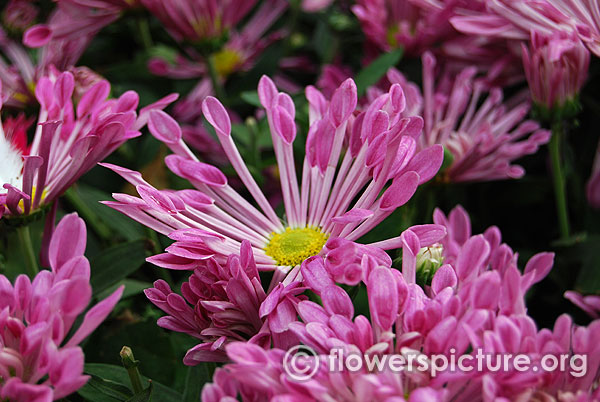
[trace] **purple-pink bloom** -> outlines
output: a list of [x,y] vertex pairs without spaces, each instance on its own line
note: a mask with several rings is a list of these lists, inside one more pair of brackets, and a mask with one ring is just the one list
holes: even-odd
[[33,23],[39,12],[38,7],[27,0],[9,0],[2,12],[2,24],[8,29],[12,31],[19,31],[21,32],[30,27]]
[[137,187],[139,198],[123,194],[114,194],[115,201],[105,203],[147,226],[176,240],[166,253],[148,258],[151,263],[170,269],[196,269],[210,256],[223,265],[231,253],[237,254],[243,240],[248,240],[259,271],[274,270],[273,287],[291,272],[288,283],[297,276],[302,261],[321,252],[328,238],[340,237],[352,241],[359,239],[412,197],[418,185],[431,179],[439,169],[443,156],[441,146],[435,145],[417,153],[416,143],[422,127],[422,120],[418,117],[401,117],[406,105],[401,85],[395,85],[379,97],[364,111],[354,117],[357,100],[356,87],[351,79],[345,81],[328,102],[314,87],[307,88],[310,125],[301,177],[299,181],[292,147],[297,134],[294,103],[289,95],[279,92],[272,81],[265,76],[261,79],[258,90],[260,100],[265,108],[278,165],[285,215],[283,219],[277,215],[250,173],[231,137],[231,123],[228,113],[217,99],[209,97],[203,103],[204,116],[214,128],[227,157],[258,208],[251,204],[229,185],[224,174],[214,166],[198,161],[182,140],[182,133],[177,123],[164,112],[151,112],[149,124],[150,132],[170,147],[174,153],[165,159],[167,165],[175,174],[190,181],[196,190],[157,190],[144,180],[139,173],[113,165],[106,165]]
[[[516,159],[536,152],[539,146],[548,142],[550,138],[550,132],[542,129],[535,121],[525,119],[530,109],[530,102],[519,96],[503,102],[502,89],[490,86],[492,72],[484,77],[478,77],[476,66],[469,66],[456,73],[444,70],[441,74],[436,73],[436,58],[428,51],[422,56],[423,70],[423,93],[416,84],[409,82],[397,69],[391,68],[380,84],[369,88],[365,97],[358,101],[364,108],[393,84],[402,86],[407,101],[403,116],[423,116],[424,132],[417,142],[417,147],[422,150],[435,144],[440,144],[450,153],[453,159],[444,173],[444,180],[455,182],[493,180],[523,177],[523,167],[512,164]],[[348,71],[334,66],[326,66],[318,83],[325,93],[331,93],[337,81],[344,78]]]
[[149,111],[156,108],[162,108],[175,99],[171,96],[144,108],[137,117],[138,95],[132,91],[127,92],[117,99],[107,99],[110,91],[110,85],[106,80],[102,80],[91,86],[81,97],[75,109],[73,99],[75,84],[74,76],[69,71],[39,78],[35,92],[40,108],[34,137],[30,145],[17,144],[14,136],[8,137],[4,130],[0,131],[0,182],[3,186],[0,192],[0,217],[7,216],[27,215],[37,210],[42,206],[51,204],[82,175],[93,167],[127,140],[140,135],[139,131],[147,121]]
[[[233,341],[248,341],[264,347],[273,346],[284,349],[297,342],[297,338],[287,331],[287,324],[296,320],[295,307],[285,300],[297,300],[294,296],[305,290],[299,287],[297,281],[285,286],[281,285],[269,290],[269,295],[264,291],[248,241],[243,241],[238,255],[230,254],[225,264],[219,264],[214,258],[209,258],[199,267],[195,269],[190,277],[181,287],[181,296],[172,291],[168,284],[162,280],[155,281],[153,288],[145,290],[145,294],[151,302],[169,315],[158,319],[157,325],[166,329],[186,333],[198,339],[200,343],[188,351],[184,359],[184,364],[193,365],[208,361],[224,362],[228,361],[225,351],[226,345]],[[275,309],[269,309],[269,305],[274,305]],[[295,313],[290,316],[289,311]]]
[[568,104],[576,101],[579,92],[587,78],[590,56],[588,51],[576,35],[562,32],[557,32],[550,36],[545,36],[533,30],[529,46],[522,44],[523,65],[531,93],[533,101],[549,110],[556,108],[560,109]]
[[84,40],[85,46],[103,28],[119,18],[122,12],[139,6],[140,0],[56,0],[57,6],[46,23],[36,25],[27,30],[22,41],[28,46],[35,48],[46,45],[50,42],[66,42]]
[[185,40],[195,42],[210,39],[218,38],[241,21],[252,9],[258,0],[225,0],[221,1],[211,0],[203,0],[197,1],[185,0],[174,2],[164,2],[160,0],[141,0],[142,4],[161,21],[164,26],[175,39],[179,41]]
[[[289,4],[286,0],[262,0],[258,8],[247,22],[241,27],[237,18],[228,31],[228,40],[210,54],[198,54],[196,49],[184,46],[185,55],[177,54],[173,63],[164,59],[157,57],[151,59],[148,64],[149,70],[154,74],[179,79],[200,78],[199,82],[186,97],[176,104],[173,113],[178,121],[188,123],[196,122],[201,115],[201,104],[206,97],[216,95],[209,75],[208,62],[212,62],[219,82],[223,84],[232,73],[250,70],[263,50],[276,40],[280,39],[283,33],[279,31],[267,34],[268,30],[286,10]],[[256,1],[243,1],[243,8],[235,4],[228,5],[224,2],[212,4],[211,7],[218,7],[213,11],[217,13],[225,12],[232,15],[233,8],[248,13]],[[160,1],[155,1],[163,7],[171,7]],[[195,6],[203,7],[200,2]],[[228,3],[237,3],[233,0]]]
[[[232,362],[216,372],[214,383],[204,386],[202,400],[208,402],[240,397],[244,400],[294,400],[455,401],[522,400],[534,399],[591,401],[599,396],[596,380],[600,363],[600,346],[593,340],[600,334],[600,320],[585,327],[575,326],[567,315],[560,316],[553,329],[538,329],[525,310],[524,295],[528,288],[545,277],[551,268],[554,256],[550,253],[541,253],[531,258],[522,274],[517,267],[517,255],[501,239],[497,228],[490,228],[482,235],[472,235],[468,215],[458,207],[447,217],[437,210],[434,218],[438,225],[415,226],[408,229],[394,243],[403,250],[402,273],[388,265],[381,265],[368,249],[354,250],[346,249],[345,255],[354,253],[361,261],[363,283],[366,287],[370,316],[356,315],[349,294],[336,284],[326,265],[329,255],[316,256],[301,264],[306,285],[320,297],[320,303],[304,300],[295,304],[300,321],[288,325],[304,345],[311,347],[316,356],[295,361],[294,369],[309,369],[320,362],[312,377],[296,378],[288,360],[284,360],[285,351],[275,348],[267,350],[250,343],[235,342],[227,346],[227,353]],[[426,362],[435,355],[460,357],[475,354],[477,350],[493,355],[525,354],[538,369],[519,370],[514,367],[476,370],[474,359],[462,361],[467,365],[442,369],[435,376],[429,371],[406,368],[392,371],[386,364],[369,366],[365,359],[392,354],[405,356],[414,355]],[[443,258],[430,284],[415,284],[415,271],[422,268],[418,259],[413,258],[422,247],[430,247],[440,242]],[[585,355],[588,359],[580,375],[574,375],[566,370],[543,371],[538,364],[544,354],[572,356]],[[358,369],[348,370],[339,359],[356,353],[363,363]]]
[[363,31],[369,40],[384,52],[402,46],[408,54],[419,55],[425,50],[429,49],[439,41],[451,39],[459,34],[449,24],[449,19],[453,14],[458,2],[445,0],[426,1],[410,0],[405,1],[385,0],[360,0],[351,8],[359,20]]
[[18,276],[13,284],[4,276],[0,274],[0,378],[0,396],[3,400],[48,402],[66,397],[84,385],[90,377],[83,374],[84,356],[79,344],[108,316],[118,301],[123,291],[122,285],[108,297],[89,309],[78,328],[67,338],[78,316],[84,311],[91,300],[90,271],[89,263],[83,254],[86,246],[86,231],[84,223],[75,213],[63,218],[57,226],[51,240],[49,252],[50,270],[43,270],[32,280],[25,275]]
[[484,10],[478,10],[466,15],[455,16],[451,18],[452,25],[458,30],[467,34],[507,38],[513,40],[528,40],[531,32],[536,31],[545,36],[550,36],[560,32],[578,35],[592,53],[600,57],[600,10],[595,0],[523,0],[519,1],[507,0],[491,0],[487,2]]
[[456,77],[443,76],[436,81],[435,69],[437,60],[429,53],[423,55],[423,114],[425,126],[421,146],[429,146],[433,144],[442,144],[453,156],[452,163],[446,172],[448,180],[455,182],[505,179],[523,177],[524,171],[522,167],[512,164],[514,160],[526,155],[535,153],[540,145],[547,143],[550,138],[550,131],[540,129],[539,123],[525,119],[530,109],[530,104],[527,100],[512,99],[504,103],[501,88],[486,89],[488,83],[483,79],[477,79],[475,67],[464,68]]
[[333,0],[302,0],[301,6],[303,11],[308,12],[317,12],[322,10],[330,6],[333,2]]

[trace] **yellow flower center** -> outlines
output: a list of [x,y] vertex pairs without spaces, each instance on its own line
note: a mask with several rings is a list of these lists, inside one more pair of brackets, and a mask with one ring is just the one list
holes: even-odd
[[[31,201],[30,199],[31,204],[35,198],[36,192],[36,186],[32,186]],[[46,189],[44,189],[41,196],[40,202],[42,202],[45,198],[47,193]],[[25,200],[21,199],[18,204],[21,209],[24,210],[24,201]]]
[[299,265],[306,259],[319,253],[325,244],[329,235],[315,227],[293,228],[287,227],[283,233],[272,233],[271,238],[265,249],[265,253],[276,261],[279,266],[294,266]]
[[226,77],[237,69],[241,65],[242,59],[241,55],[235,51],[227,48],[223,48],[222,50],[217,53],[213,55],[214,60],[215,68],[218,74],[222,77]]

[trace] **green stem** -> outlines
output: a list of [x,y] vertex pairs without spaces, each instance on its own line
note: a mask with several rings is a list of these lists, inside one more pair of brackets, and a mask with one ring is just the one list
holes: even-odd
[[124,345],[120,353],[123,365],[126,369],[128,373],[131,382],[134,396],[144,391],[141,377],[138,367],[139,362],[135,360],[131,348]]
[[21,245],[22,245],[25,256],[27,272],[31,279],[33,279],[39,271],[37,259],[33,246],[30,233],[29,226],[25,225],[17,229]]
[[218,73],[215,66],[214,55],[210,55],[206,57],[207,65],[208,70],[212,85],[215,92],[217,98],[224,104],[226,103],[225,94],[224,89],[219,79]]
[[552,164],[553,178],[557,212],[561,240],[568,240],[570,231],[567,206],[566,191],[566,181],[562,163],[561,152],[561,146],[564,130],[562,122],[553,123],[552,130],[552,135],[549,146]]
[[137,30],[138,28],[139,39],[143,47],[147,50],[153,47],[153,43],[149,26],[148,22],[146,18],[141,16],[136,19]]

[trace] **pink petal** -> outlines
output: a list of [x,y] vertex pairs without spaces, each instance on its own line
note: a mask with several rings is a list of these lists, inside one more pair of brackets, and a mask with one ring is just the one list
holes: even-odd
[[75,333],[71,338],[66,345],[67,347],[77,345],[97,328],[101,322],[105,320],[119,300],[124,289],[124,285],[119,286],[113,293],[90,309],[85,315],[83,322]]
[[356,108],[357,102],[357,90],[356,85],[352,79],[348,77],[334,93],[331,100],[329,112],[331,120],[335,127],[338,127],[349,118]]
[[342,215],[332,218],[332,222],[342,224],[354,223],[359,222],[368,218],[372,217],[374,213],[371,210],[358,208],[355,208]]
[[420,180],[419,176],[416,172],[409,171],[394,180],[392,184],[385,192],[381,198],[381,202],[380,206],[382,210],[387,211],[395,209],[405,204],[414,194]]
[[51,39],[52,35],[52,31],[49,26],[44,24],[40,24],[32,27],[28,29],[25,33],[23,37],[23,43],[27,46],[33,48],[38,48],[43,46],[47,44]]
[[264,74],[259,81],[258,89],[258,93],[259,99],[261,103],[265,109],[270,110],[274,100],[278,93],[278,91],[275,85],[271,79]]
[[105,101],[108,96],[110,92],[110,84],[106,80],[102,80],[97,83],[88,90],[82,97],[77,107],[77,117],[82,118],[95,110]]
[[423,184],[433,178],[439,170],[442,164],[444,156],[444,149],[440,144],[436,144],[416,154],[411,160],[406,168],[409,171],[414,171],[419,174],[420,178],[419,184]]
[[390,330],[397,318],[399,309],[398,300],[398,291],[394,277],[388,268],[381,267],[373,270],[368,277],[367,290],[372,319],[384,331]]
[[149,112],[148,129],[153,136],[159,140],[167,144],[176,144],[182,139],[182,132],[178,123],[169,115],[161,110],[155,109]]
[[341,315],[349,319],[352,319],[354,314],[354,308],[351,300],[348,294],[341,288],[335,285],[333,286],[329,286],[324,289],[321,295],[323,306],[328,313]]
[[49,249],[49,258],[52,269],[55,273],[58,273],[62,265],[74,257],[83,256],[86,246],[86,228],[83,220],[78,217],[76,213],[72,213],[63,217],[57,226],[53,234]]
[[219,100],[211,96],[207,96],[202,103],[202,109],[204,116],[207,120],[215,129],[218,134],[228,136],[231,134],[231,123],[229,115]]
[[74,87],[74,79],[73,75],[69,72],[63,72],[58,78],[55,84],[54,89],[55,95],[58,102],[59,107],[64,107],[70,100],[73,93]]
[[296,125],[293,118],[284,108],[280,106],[276,106],[273,110],[273,124],[275,131],[282,139],[285,143],[290,144],[294,141],[296,134]]

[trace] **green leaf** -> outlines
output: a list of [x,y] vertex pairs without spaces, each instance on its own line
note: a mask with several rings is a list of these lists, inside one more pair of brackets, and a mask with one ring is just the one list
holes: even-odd
[[99,376],[92,374],[90,380],[77,392],[84,398],[93,402],[102,402],[125,401],[129,400],[133,395],[129,388],[121,383],[115,381],[102,378]]
[[[121,366],[107,364],[93,363],[85,364],[84,371],[87,374],[94,375],[113,382],[124,383],[129,384],[129,378],[126,369]],[[152,391],[152,402],[163,402],[182,401],[182,395],[178,392],[166,386],[155,381],[152,381],[153,386]],[[145,382],[149,381],[147,377],[142,376],[142,378]],[[132,395],[131,391],[128,397],[129,399]]]
[[205,383],[211,381],[211,371],[210,363],[204,363],[204,364],[188,367],[183,398],[183,402],[194,402],[198,401],[201,394],[201,391]]
[[395,66],[401,59],[403,52],[403,48],[399,48],[391,52],[387,53],[380,56],[357,74],[355,80],[357,87],[358,97],[361,97],[369,86],[376,84],[386,73],[390,67]]
[[245,91],[240,94],[241,98],[249,104],[260,108],[263,106],[260,102],[259,97],[257,91]]
[[121,297],[121,300],[125,299],[132,296],[142,293],[145,289],[153,287],[152,283],[133,279],[124,279],[106,289],[98,294],[98,299],[103,299],[107,297],[115,291],[119,286],[124,285],[125,287],[124,291]]
[[151,380],[148,387],[143,391],[133,396],[132,398],[128,399],[128,402],[147,402],[151,400],[153,389],[153,383]]
[[113,199],[109,194],[88,185],[80,183],[76,186],[72,187],[73,192],[75,192],[85,204],[92,213],[114,232],[128,240],[136,240],[144,237],[143,227],[139,224],[128,217],[99,202]]
[[90,260],[92,274],[90,281],[95,296],[96,296],[137,270],[140,266],[144,264],[147,253],[145,249],[145,240],[136,240],[136,241],[120,244],[109,248]]

